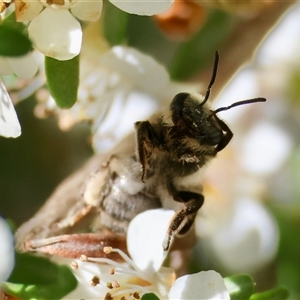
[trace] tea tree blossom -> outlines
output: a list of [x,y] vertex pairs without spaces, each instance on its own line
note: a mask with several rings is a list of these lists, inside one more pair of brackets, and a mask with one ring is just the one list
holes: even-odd
[[[105,251],[114,251],[119,253],[124,259],[126,263],[119,263],[107,259],[99,258],[89,258],[82,256],[81,261],[75,261],[71,264],[74,269],[74,273],[80,283],[75,290],[65,297],[65,299],[81,299],[79,298],[92,299],[98,298],[105,299],[128,299],[138,299],[143,295],[150,292],[155,294],[161,299],[231,299],[225,286],[223,278],[215,271],[200,272],[192,275],[186,275],[176,279],[174,272],[171,268],[161,267],[162,264],[167,254],[162,247],[162,242],[170,220],[174,214],[175,211],[159,209],[157,210],[150,210],[138,215],[129,225],[128,238],[127,244],[131,259],[117,249],[112,249],[108,247]],[[150,222],[153,226],[149,226]]]
[[[98,0],[86,1],[82,0],[72,1],[68,0],[64,1],[28,0],[15,0],[16,12],[16,18],[18,22],[31,21],[28,28],[29,36],[34,43],[34,47],[45,55],[60,60],[67,60],[71,59],[80,53],[82,40],[82,29],[80,23],[75,19],[77,18],[82,21],[97,21],[101,15],[102,7],[102,0]],[[169,0],[155,2],[141,1],[125,1],[111,0],[111,2],[119,8],[127,12],[142,15],[151,15],[162,12],[169,8],[173,1]]]

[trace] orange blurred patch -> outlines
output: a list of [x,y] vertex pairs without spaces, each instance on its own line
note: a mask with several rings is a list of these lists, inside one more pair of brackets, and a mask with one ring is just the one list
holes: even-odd
[[154,16],[155,20],[161,29],[169,38],[180,41],[185,40],[200,29],[204,22],[205,18],[206,12],[205,8],[201,7],[195,3],[191,1],[187,0],[176,0],[173,4],[170,9],[163,13]]

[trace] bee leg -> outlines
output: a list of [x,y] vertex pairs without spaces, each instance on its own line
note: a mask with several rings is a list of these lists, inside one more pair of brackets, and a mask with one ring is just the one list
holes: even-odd
[[216,120],[218,124],[221,128],[224,133],[222,138],[220,142],[218,144],[216,148],[217,152],[219,152],[225,148],[228,144],[232,138],[233,137],[233,133],[232,132],[225,122],[224,122],[220,119],[214,114],[215,120]]
[[145,176],[147,172],[148,169],[150,169],[149,163],[150,157],[151,159],[152,152],[155,147],[159,147],[161,145],[161,141],[149,121],[141,121],[135,123],[135,128],[137,132],[137,153],[139,157],[139,159],[142,165],[142,176],[141,178],[142,182],[145,182]]
[[204,203],[204,197],[202,194],[186,191],[176,191],[175,187],[171,184],[169,184],[168,189],[175,201],[184,203],[185,207],[178,211],[176,213],[170,223],[167,233],[167,235],[163,243],[163,247],[165,251],[169,249],[170,243],[172,238],[175,233],[181,234],[185,234],[190,229],[193,224],[195,218],[198,211]]
[[107,232],[105,233],[93,233],[71,234],[56,236],[48,238],[30,240],[25,242],[23,246],[23,251],[41,253],[39,254],[54,255],[69,258],[79,258],[83,254],[89,257],[100,257],[112,259],[118,261],[124,260],[116,253],[107,253],[104,251],[106,247],[118,248],[127,254],[126,241],[126,237],[122,235],[111,233],[113,232]]

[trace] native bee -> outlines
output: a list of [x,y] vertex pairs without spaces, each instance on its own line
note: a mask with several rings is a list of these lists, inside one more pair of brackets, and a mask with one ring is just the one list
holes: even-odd
[[[203,166],[227,146],[234,135],[225,122],[218,117],[218,113],[239,105],[267,101],[263,98],[257,98],[236,102],[229,106],[212,110],[208,102],[211,88],[216,78],[219,55],[217,51],[212,76],[205,95],[182,93],[177,94],[166,111],[156,114],[148,120],[135,123],[136,137],[136,151],[129,154],[113,154],[107,162],[88,179],[83,195],[84,204],[81,208],[77,208],[65,221],[60,222],[59,226],[66,227],[76,223],[81,217],[93,212],[95,218],[91,227],[94,232],[106,232],[125,236],[129,222],[139,213],[149,209],[162,207],[174,209],[176,213],[170,223],[163,246],[166,251],[170,246],[171,238],[176,234],[183,235],[188,232],[193,224],[196,215],[204,202],[201,181]],[[47,243],[47,239],[41,242],[31,241],[27,248],[36,249]],[[49,244],[60,242],[62,238],[57,237]]]

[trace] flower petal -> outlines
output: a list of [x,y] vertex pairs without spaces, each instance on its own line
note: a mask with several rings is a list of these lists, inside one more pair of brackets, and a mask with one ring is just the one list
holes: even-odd
[[156,14],[161,13],[165,11],[170,8],[173,3],[173,0],[159,0],[153,1],[133,0],[129,1],[119,0],[110,0],[115,6],[124,11],[128,13],[140,15],[146,15],[150,16]]
[[14,138],[20,136],[21,132],[21,129],[16,112],[15,111],[14,106],[6,89],[1,80],[0,83],[0,136],[8,137],[12,137]]
[[[159,104],[156,98],[151,96],[151,94],[133,90],[127,93],[119,91],[113,95],[107,95],[112,97],[109,112],[101,120],[101,122],[95,124],[95,133],[93,136],[93,146],[96,151],[99,152],[107,151],[113,147],[117,141],[121,140],[125,136],[132,133],[133,123],[140,120],[146,119],[159,108]],[[139,106],[139,110],[135,109]]]
[[106,67],[119,73],[121,77],[125,79],[137,88],[145,91],[155,95],[159,93],[169,87],[170,81],[168,73],[164,67],[160,64],[155,61],[152,57],[144,54],[133,48],[120,46],[115,46],[109,51],[101,57],[101,64]]
[[164,251],[162,246],[170,221],[174,214],[174,210],[155,209],[153,210],[149,210],[142,213],[135,217],[130,223],[127,236],[127,243],[128,251],[136,265],[143,271],[145,271],[150,276],[159,270],[168,252]]
[[79,22],[70,14],[68,10],[58,10],[50,8],[47,8],[39,14],[29,25],[28,30],[30,39],[34,41],[35,48],[47,56],[60,60],[69,60],[79,54],[81,48],[82,32]]
[[38,0],[15,0],[15,10],[16,20],[19,22],[30,21],[34,19],[41,11],[43,7],[42,3]]
[[93,0],[89,1],[78,1],[71,9],[72,14],[81,20],[86,21],[97,21],[100,17],[102,9],[102,4],[103,4],[102,0]]
[[38,66],[32,55],[32,53],[29,53],[23,56],[15,57],[11,58],[7,57],[7,60],[16,75],[21,78],[28,79],[32,78],[37,71],[38,70]]
[[181,277],[177,279],[171,288],[168,295],[171,300],[179,299],[194,299],[201,300],[199,299],[207,300],[214,299],[218,300],[225,299],[230,299],[230,295],[225,286],[224,281],[220,274],[216,272],[211,270],[212,271],[205,271],[190,275],[186,275]]
[[[14,242],[13,235],[9,227],[5,221],[0,217],[0,246],[1,244],[0,251],[1,262],[0,267],[0,283],[6,280],[9,276],[14,266]],[[0,124],[0,128],[1,130],[1,126]]]

